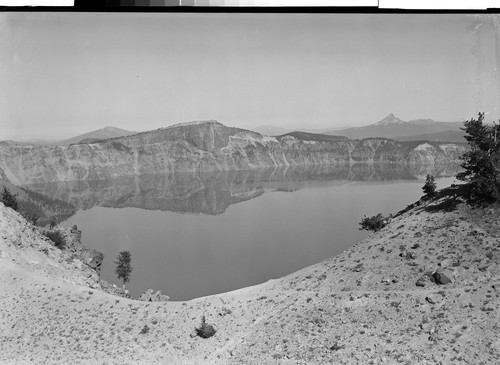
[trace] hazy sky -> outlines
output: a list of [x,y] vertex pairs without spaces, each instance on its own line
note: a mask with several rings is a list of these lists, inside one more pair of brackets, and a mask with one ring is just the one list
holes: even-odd
[[0,139],[66,138],[110,125],[130,130],[143,131],[186,121],[215,119],[227,125],[250,128],[265,124],[293,128],[333,128],[348,125],[356,126],[374,123],[392,112],[402,119],[430,118],[445,121],[461,121],[476,115],[478,111],[487,111],[491,119],[499,119],[498,32],[497,15],[309,14],[243,14],[37,13],[1,13],[0,21]]

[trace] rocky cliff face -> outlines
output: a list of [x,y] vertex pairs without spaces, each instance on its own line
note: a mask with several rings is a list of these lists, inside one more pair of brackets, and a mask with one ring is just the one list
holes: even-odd
[[401,142],[380,138],[372,138],[361,140],[349,140],[345,138],[321,138],[302,133],[294,133],[278,137],[263,136],[254,132],[225,126],[214,121],[178,125],[166,128],[89,144],[79,144],[68,146],[42,146],[14,144],[6,142],[0,143],[0,170],[14,184],[42,183],[56,181],[89,180],[100,180],[118,176],[125,176],[158,173],[248,170],[259,168],[316,165],[348,166],[357,163],[387,163],[405,166],[419,164],[444,164],[455,161],[465,150],[465,145],[424,142]]

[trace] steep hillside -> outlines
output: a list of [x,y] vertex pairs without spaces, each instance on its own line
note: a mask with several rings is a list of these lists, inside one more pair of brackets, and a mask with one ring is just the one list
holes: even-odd
[[8,181],[0,179],[0,192],[6,187],[11,193],[15,195],[19,210],[23,216],[29,219],[35,219],[41,225],[46,224],[52,220],[58,222],[68,218],[75,213],[77,208],[66,201],[59,199],[55,196],[51,195],[46,195],[41,192],[34,191],[25,187],[18,187]]
[[[500,360],[500,329],[497,322],[500,305],[500,237],[499,206],[472,210],[454,197],[451,189],[447,195],[432,202],[420,202],[398,215],[383,229],[339,255],[285,277],[231,292],[182,302],[143,302],[117,297],[104,293],[79,268],[86,268],[78,259],[66,260],[24,221],[18,214],[0,205],[0,362],[21,364],[168,363],[199,364],[324,364],[328,363],[351,364],[498,364]],[[216,330],[215,336],[207,339],[197,337],[194,329],[199,326],[203,314]]]
[[348,166],[355,163],[390,163],[405,166],[417,164],[446,164],[456,160],[465,150],[465,145],[446,143],[408,143],[379,138],[356,140],[307,133],[291,134],[275,137],[262,136],[254,132],[225,126],[215,121],[189,123],[94,143],[65,146],[35,146],[13,144],[5,142],[0,143],[0,170],[13,184],[23,184],[78,180],[99,180],[112,177],[159,173],[245,170],[270,167],[318,165]]

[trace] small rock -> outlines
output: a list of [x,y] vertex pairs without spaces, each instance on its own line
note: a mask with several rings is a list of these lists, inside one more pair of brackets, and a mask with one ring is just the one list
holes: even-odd
[[439,340],[438,335],[434,328],[433,328],[429,331],[430,335],[428,339],[430,341],[435,342]]
[[431,324],[427,322],[428,323],[423,323],[423,322],[419,324],[419,328],[425,332],[429,332],[429,331],[431,328]]
[[362,271],[364,268],[363,264],[361,263],[357,265],[353,268],[353,271],[358,272]]
[[417,255],[413,252],[409,252],[406,254],[406,258],[409,259],[416,259]]
[[161,293],[161,290],[159,290],[155,293],[153,289],[149,289],[139,297],[139,300],[143,301],[156,302],[165,302],[171,300],[168,296]]
[[431,275],[433,277],[435,282],[439,285],[443,285],[447,284],[452,283],[452,278],[451,280],[452,274],[447,271],[440,269],[439,269]]
[[330,348],[331,351],[337,351],[342,349],[346,347],[337,343],[339,342],[335,342]]
[[420,287],[424,287],[426,286],[426,282],[425,278],[422,277],[417,280],[415,285]]
[[426,297],[427,302],[429,302],[431,304],[436,304],[442,301],[442,296],[438,294],[431,294]]
[[450,259],[445,259],[443,260],[438,264],[443,268],[449,267],[452,263],[452,260]]

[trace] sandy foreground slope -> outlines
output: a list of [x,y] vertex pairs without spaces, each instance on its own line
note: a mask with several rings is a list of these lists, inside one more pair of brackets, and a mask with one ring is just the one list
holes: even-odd
[[[441,210],[438,201],[428,206],[421,204],[394,218],[388,226],[337,256],[277,280],[231,292],[184,302],[142,302],[113,296],[100,290],[93,272],[84,264],[53,247],[18,214],[0,204],[0,364],[323,364],[500,364],[500,236],[499,207],[473,210],[462,204],[449,213]],[[203,339],[194,335],[194,328],[199,326],[202,314],[218,330],[214,337]],[[445,282],[448,277],[453,282],[439,285],[436,278]]]

